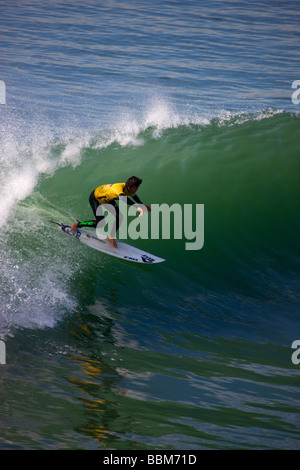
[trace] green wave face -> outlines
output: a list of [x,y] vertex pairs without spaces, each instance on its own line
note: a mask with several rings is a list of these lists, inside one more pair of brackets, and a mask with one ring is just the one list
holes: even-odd
[[[285,276],[297,265],[296,252],[297,248],[299,187],[297,180],[299,162],[297,138],[299,131],[299,117],[283,113],[274,114],[262,113],[254,115],[241,115],[214,119],[204,124],[180,124],[162,129],[152,126],[147,128],[139,127],[126,133],[114,132],[89,136],[87,146],[78,140],[79,164],[58,169],[52,177],[43,179],[38,186],[39,192],[49,204],[65,218],[89,219],[92,215],[88,203],[88,197],[92,189],[102,184],[124,181],[134,173],[144,180],[138,193],[145,204],[152,205],[180,205],[183,215],[185,206],[190,205],[194,211],[197,205],[204,205],[204,246],[199,250],[186,251],[186,241],[183,231],[181,240],[174,239],[174,220],[170,221],[170,239],[152,240],[149,221],[149,240],[134,240],[136,244],[168,259],[168,266],[193,282],[208,285],[217,291],[221,286],[232,289],[243,287],[266,292],[275,279],[267,280],[271,269]],[[193,231],[199,222],[193,213]]]
[[[128,123],[127,127],[97,132],[72,133],[24,142],[10,157],[21,164],[22,176],[6,161],[6,181],[10,182],[10,192],[4,195],[0,244],[1,333],[7,341],[7,361],[20,361],[19,349],[28,351],[23,358],[48,375],[43,379],[62,387],[56,397],[51,384],[49,398],[54,410],[61,410],[61,395],[73,427],[81,438],[97,446],[107,445],[118,450],[139,443],[145,447],[182,446],[187,434],[196,447],[207,448],[235,447],[257,446],[273,448],[279,435],[283,437],[282,447],[297,446],[296,427],[289,423],[298,391],[295,366],[291,363],[293,341],[297,339],[299,284],[298,230],[299,220],[298,150],[299,116],[282,113],[263,113],[254,115],[225,116],[203,122],[174,122],[167,125]],[[163,264],[138,266],[103,255],[67,237],[48,220],[69,222],[93,217],[88,202],[90,191],[100,184],[125,181],[132,174],[144,179],[138,193],[145,204],[154,205],[204,206],[204,243],[200,250],[187,250],[184,238],[176,239],[172,230],[169,238],[127,240],[131,244],[167,259]],[[30,420],[36,413],[36,399],[25,415]],[[38,394],[39,410],[45,410],[44,398],[46,391]],[[14,368],[5,388],[12,387],[16,379]],[[9,393],[16,402],[20,399],[14,387]],[[68,438],[61,436],[62,442],[68,447]],[[170,444],[170,435],[179,437]]]

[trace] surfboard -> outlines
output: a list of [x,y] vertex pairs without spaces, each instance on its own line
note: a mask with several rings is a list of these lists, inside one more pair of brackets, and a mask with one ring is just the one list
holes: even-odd
[[73,233],[70,231],[71,227],[70,225],[51,221],[53,223],[57,224],[63,232],[75,239],[92,248],[103,253],[132,262],[147,264],[159,263],[165,261],[165,259],[156,256],[134,247],[118,240],[116,240],[117,248],[112,247],[110,243],[106,240],[100,239],[97,235],[95,231],[91,230],[78,229]]

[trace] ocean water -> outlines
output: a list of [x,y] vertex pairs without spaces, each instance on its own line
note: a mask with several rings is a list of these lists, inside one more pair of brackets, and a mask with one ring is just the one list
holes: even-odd
[[[0,79],[6,88],[0,104],[0,337],[6,347],[6,364],[0,365],[0,449],[31,449],[198,450],[207,449],[300,449],[299,360],[292,343],[299,339],[299,180],[300,104],[292,100],[294,80],[299,80],[299,1],[129,1],[105,1],[14,0],[0,3]],[[166,259],[162,264],[141,266],[108,257],[68,238],[48,220],[68,222],[92,218],[87,197],[100,184],[124,181],[134,173],[144,180],[138,193],[146,204],[204,204],[204,246],[199,250],[186,250],[184,239],[137,239],[129,243]]]

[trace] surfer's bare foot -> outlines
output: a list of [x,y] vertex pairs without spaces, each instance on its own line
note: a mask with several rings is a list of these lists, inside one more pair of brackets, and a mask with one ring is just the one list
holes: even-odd
[[117,248],[117,245],[115,239],[111,237],[109,237],[107,238],[109,242],[112,246],[112,247]]
[[78,223],[73,223],[70,230],[72,234],[74,232],[78,229]]

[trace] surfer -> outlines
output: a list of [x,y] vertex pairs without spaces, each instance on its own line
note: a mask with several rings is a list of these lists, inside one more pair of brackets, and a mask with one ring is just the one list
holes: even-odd
[[73,223],[71,227],[71,233],[75,232],[79,227],[92,227],[96,228],[98,223],[104,219],[103,211],[101,207],[104,203],[106,209],[112,208],[112,213],[115,214],[116,218],[113,230],[108,240],[115,249],[117,247],[115,239],[115,235],[119,228],[122,219],[119,208],[116,202],[116,200],[124,198],[128,205],[133,205],[136,203],[140,205],[137,208],[141,216],[143,215],[144,211],[143,207],[150,211],[151,211],[149,206],[144,205],[136,193],[142,181],[142,180],[133,175],[124,183],[106,184],[98,187],[90,193],[89,201],[96,220]]

